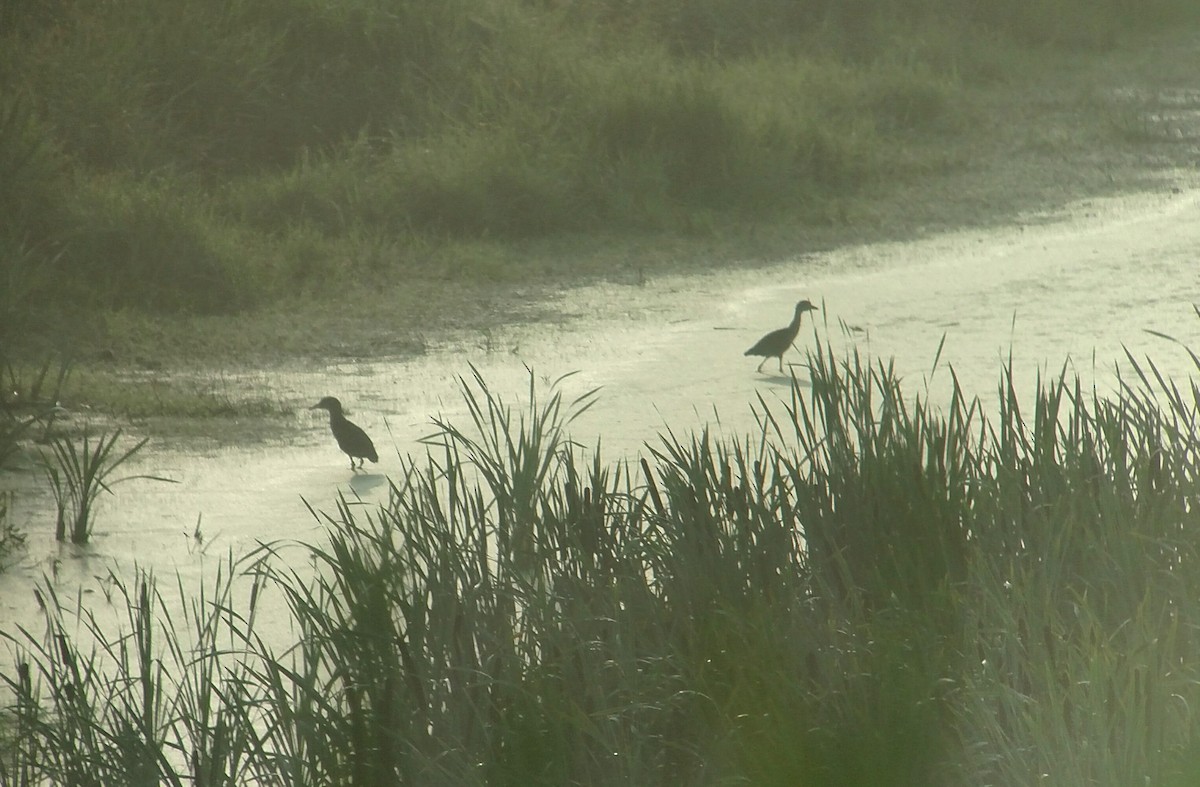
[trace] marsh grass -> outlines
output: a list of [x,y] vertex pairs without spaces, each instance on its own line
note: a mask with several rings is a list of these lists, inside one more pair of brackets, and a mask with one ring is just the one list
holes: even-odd
[[1030,397],[1004,368],[994,411],[953,389],[943,404],[905,389],[889,364],[817,345],[808,352],[812,389],[797,387],[787,407],[760,406],[762,435],[745,441],[664,434],[634,463],[610,462],[571,441],[566,427],[596,394],[567,398],[561,383],[518,407],[503,403],[476,372],[461,382],[469,415],[464,424],[436,422],[423,459],[410,459],[393,479],[389,504],[372,509],[345,497],[323,514],[329,539],[310,546],[266,545],[224,569],[179,611],[147,576],[111,577],[121,628],[59,600],[46,584],[46,631],[6,631],[16,667],[1,674],[12,695],[0,783],[335,784],[648,784],[928,785],[1052,783],[1058,785],[1184,784],[1195,771],[1200,668],[1193,661],[1200,629],[1196,433],[1200,390],[1164,379],[1150,361],[1130,358],[1118,395],[1104,398],[1066,376],[1038,380]]
[[122,435],[121,429],[94,436],[86,430],[78,439],[68,436],[52,438],[49,442],[49,456],[42,455],[42,467],[55,500],[57,510],[55,536],[58,541],[65,541],[69,533],[72,542],[78,544],[87,542],[93,530],[96,502],[102,492],[112,493],[112,487],[120,483],[138,479],[174,483],[173,479],[147,474],[138,474],[113,478],[113,474],[124,464],[143,449],[150,439],[144,437],[129,448],[119,449],[117,445]]
[[0,410],[8,417],[23,411],[46,416],[52,420],[55,408],[59,404],[62,392],[68,384],[74,370],[74,365],[70,360],[60,357],[47,357],[37,364],[20,363],[10,358],[0,348]]
[[11,513],[13,511],[16,494],[12,491],[0,492],[0,572],[7,568],[11,559],[23,548],[25,541],[25,535],[12,520]]
[[[238,383],[219,369],[204,370],[199,375],[154,369],[131,372],[106,365],[92,364],[78,366],[70,383],[63,388],[62,397],[69,407],[87,407],[116,417],[134,420],[152,418],[196,419],[211,426],[215,419],[261,418],[265,419],[276,418],[289,414],[288,409],[276,400],[264,395],[247,395],[239,389]],[[121,325],[115,332],[123,332],[128,329]]]
[[[47,359],[35,367],[14,364],[0,348],[0,473],[16,465],[25,444],[31,440],[46,439],[50,433],[59,411],[58,403],[60,394],[73,368],[67,361]],[[14,509],[15,491],[0,492],[0,571],[4,570],[12,558],[24,545],[25,535],[13,520],[11,514]],[[41,435],[35,434],[40,428]]]
[[468,281],[504,261],[513,279],[538,280],[533,265],[508,263],[521,243],[581,234],[670,239],[781,221],[813,227],[847,222],[848,205],[873,199],[881,183],[896,183],[970,162],[990,121],[972,117],[972,89],[1028,79],[1052,47],[1101,52],[1140,33],[1195,19],[1195,4],[1184,0],[1097,5],[1074,0],[988,3],[911,0],[843,6],[823,0],[612,3],[608,0],[565,3],[276,0],[211,4],[133,0],[103,12],[83,0],[63,0],[43,14],[3,2],[0,29],[0,210],[7,218],[0,231],[0,324],[57,328],[53,315],[127,308],[151,314],[225,314],[283,302],[347,279],[359,284],[447,273],[429,259],[459,254],[457,277]]
[[[65,359],[46,358],[40,365],[33,366],[14,363],[0,348],[0,470],[5,469],[19,453],[22,445],[29,438],[47,440],[60,411],[59,400],[73,370],[73,365]],[[40,427],[41,435],[33,434]]]

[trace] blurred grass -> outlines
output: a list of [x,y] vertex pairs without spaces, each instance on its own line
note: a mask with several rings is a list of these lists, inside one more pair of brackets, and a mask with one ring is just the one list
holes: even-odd
[[519,408],[497,398],[478,374],[461,382],[468,415],[464,423],[436,422],[425,453],[393,478],[389,503],[372,510],[346,498],[324,515],[329,540],[305,547],[309,562],[272,543],[226,565],[198,595],[160,591],[149,576],[106,579],[110,616],[77,609],[42,586],[46,626],[0,632],[16,657],[0,674],[9,692],[0,783],[335,784],[955,785],[1052,783],[1058,785],[1186,784],[1195,771],[1200,669],[1191,657],[1200,625],[1196,453],[1200,390],[1161,378],[1151,362],[1129,358],[1121,392],[1105,399],[1065,375],[1041,380],[1027,397],[1004,369],[997,410],[954,393],[942,408],[903,388],[889,366],[817,345],[808,352],[812,388],[796,388],[790,406],[761,410],[763,435],[740,441],[666,435],[638,462],[610,463],[569,440],[569,424],[592,400],[534,386]]
[[[566,3],[513,0],[418,2],[284,0],[199,2],[60,0],[32,5],[9,0],[0,4],[0,224],[0,338],[15,343],[60,330],[64,320],[128,308],[146,314],[231,314],[311,296],[334,301],[345,285],[489,278],[537,280],[546,261],[519,262],[528,244],[566,239],[586,251],[615,237],[653,245],[683,237],[739,235],[749,225],[823,226],[851,221],[872,224],[871,200],[903,183],[963,168],[990,122],[980,122],[978,95],[992,85],[1020,85],[1066,62],[1061,52],[1104,52],[1143,33],[1195,20],[1193,5],[1182,0],[1095,4],[1074,0],[983,2],[777,0],[627,3],[606,0]],[[558,270],[596,272],[582,261],[566,260]]]

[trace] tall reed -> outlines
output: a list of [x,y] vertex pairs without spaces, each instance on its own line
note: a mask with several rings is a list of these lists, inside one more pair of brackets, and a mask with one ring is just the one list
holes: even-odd
[[94,612],[72,610],[45,585],[46,629],[6,631],[17,667],[2,676],[12,693],[10,742],[0,748],[0,784],[62,783],[327,784],[647,784],[929,785],[1050,783],[1068,785],[1184,784],[1195,771],[1200,669],[1193,662],[1200,616],[1196,529],[1198,387],[1180,387],[1133,357],[1119,395],[1106,399],[1061,373],[1022,395],[1011,368],[1004,369],[995,414],[954,387],[946,405],[905,390],[891,365],[817,345],[809,351],[812,388],[796,388],[787,408],[761,406],[762,434],[748,441],[665,434],[634,463],[610,462],[570,440],[568,425],[596,394],[568,399],[561,384],[545,395],[533,386],[521,408],[505,404],[476,372],[461,383],[469,417],[460,425],[438,419],[423,458],[411,458],[393,480],[389,504],[372,509],[345,497],[320,517],[329,537],[311,545],[271,544],[233,562],[179,614],[146,576],[113,579],[127,616],[120,634]]
[[94,525],[95,504],[102,491],[112,494],[112,486],[124,482],[139,479],[173,483],[173,479],[149,474],[141,474],[112,478],[114,472],[138,453],[148,442],[150,438],[143,438],[131,447],[122,451],[116,447],[123,431],[118,429],[111,433],[103,433],[94,438],[86,431],[78,441],[68,437],[58,437],[50,440],[50,457],[42,456],[42,466],[54,496],[57,510],[55,536],[58,541],[66,540],[69,531],[71,542],[78,544],[88,542]]
[[40,426],[42,440],[48,437],[60,411],[59,400],[72,371],[72,364],[66,359],[46,358],[40,365],[32,366],[17,363],[6,354],[0,344],[0,470],[4,469],[18,454],[22,443],[36,426]]

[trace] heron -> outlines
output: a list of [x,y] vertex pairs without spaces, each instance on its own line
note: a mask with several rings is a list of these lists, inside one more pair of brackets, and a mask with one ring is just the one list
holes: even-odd
[[764,336],[743,354],[747,356],[755,355],[764,357],[755,371],[761,372],[763,364],[771,357],[776,357],[779,362],[779,371],[783,373],[782,356],[793,343],[798,334],[803,314],[809,311],[820,310],[806,299],[799,301],[796,305],[792,322],[786,327],[772,331]]
[[[358,426],[345,417],[342,404],[336,397],[326,396],[310,409],[323,409],[328,411],[331,430],[341,450],[349,456],[351,469],[356,470],[362,467],[367,459],[374,463],[378,463],[378,454],[369,436]],[[357,458],[359,463],[355,464]]]

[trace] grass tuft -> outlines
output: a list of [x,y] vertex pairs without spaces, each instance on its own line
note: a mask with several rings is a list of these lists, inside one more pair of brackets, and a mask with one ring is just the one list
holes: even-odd
[[94,438],[86,430],[78,441],[68,437],[57,437],[50,440],[50,457],[42,456],[42,466],[56,502],[57,512],[55,536],[58,541],[65,541],[69,533],[72,543],[81,544],[89,541],[94,525],[95,504],[101,492],[113,493],[111,487],[121,482],[142,479],[174,483],[172,479],[145,474],[110,478],[117,468],[137,454],[148,442],[150,438],[144,438],[121,452],[116,446],[123,432],[119,429],[111,433],[103,433]]

